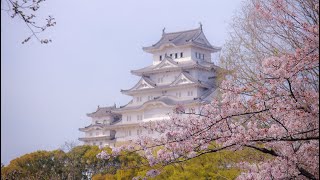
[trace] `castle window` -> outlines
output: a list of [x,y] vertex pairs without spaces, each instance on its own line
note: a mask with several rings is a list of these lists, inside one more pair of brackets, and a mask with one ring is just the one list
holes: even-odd
[[137,120],[142,120],[142,115],[137,115]]
[[162,55],[160,55],[159,59],[161,62],[162,58]]
[[136,101],[139,102],[143,101],[142,100],[142,97],[136,97]]
[[170,56],[172,59],[172,55],[173,55],[171,52]]
[[176,95],[179,99],[181,96],[181,92],[176,92]]
[[90,136],[92,136],[92,133],[90,133]]
[[193,96],[193,91],[188,91],[188,96]]
[[131,121],[131,116],[127,116],[127,121]]
[[138,135],[142,134],[142,130],[140,129],[137,130],[137,135]]
[[131,130],[126,130],[125,132],[125,136],[131,136]]
[[148,100],[153,100],[153,96],[149,95],[151,96],[148,96]]
[[195,53],[196,58],[204,60],[204,54],[203,54],[196,52]]
[[178,53],[175,53],[175,59],[179,58],[178,57]]
[[102,146],[102,142],[99,142],[100,146]]
[[195,113],[195,109],[193,108],[189,108],[189,113]]
[[159,77],[161,78],[158,78],[158,83],[163,83],[163,77]]
[[180,53],[180,58],[184,57],[183,56],[183,52]]

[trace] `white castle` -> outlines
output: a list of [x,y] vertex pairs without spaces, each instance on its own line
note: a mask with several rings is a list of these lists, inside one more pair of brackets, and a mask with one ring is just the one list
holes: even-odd
[[152,65],[136,70],[132,70],[131,73],[141,77],[138,83],[131,88],[126,90],[120,90],[123,94],[131,96],[132,100],[127,104],[123,106],[100,107],[94,112],[86,115],[92,118],[91,125],[78,129],[86,134],[84,137],[78,139],[88,145],[109,146],[116,146],[121,143],[136,139],[141,135],[157,136],[157,134],[140,127],[141,122],[146,122],[151,121],[168,119],[174,107],[178,105],[183,105],[186,111],[199,113],[201,105],[210,102],[215,93],[216,87],[215,80],[219,67],[215,65],[211,60],[211,54],[220,51],[222,48],[211,45],[204,35],[201,23],[199,28],[180,32],[167,33],[163,30],[161,39],[155,44],[151,46],[142,48],[144,51],[153,54],[153,60]]

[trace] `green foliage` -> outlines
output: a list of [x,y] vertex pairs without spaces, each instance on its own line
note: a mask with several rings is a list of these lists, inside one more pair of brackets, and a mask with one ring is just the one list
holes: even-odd
[[[137,153],[127,152],[122,152],[120,156],[106,160],[97,159],[96,155],[102,150],[95,146],[78,146],[73,148],[68,153],[61,150],[49,151],[38,151],[24,155],[11,161],[9,165],[1,168],[1,180],[8,179],[42,179],[46,180],[75,179],[80,179],[85,178],[82,173],[89,169],[93,170],[93,180],[126,180],[138,176],[144,177],[149,169],[160,169],[162,174],[152,179],[156,180],[167,179],[177,180],[184,179],[217,179],[219,180],[234,179],[239,175],[240,171],[235,164],[242,161],[253,162],[262,161],[270,157],[251,149],[244,149],[240,151],[222,151],[203,155],[199,157],[181,163],[171,164],[164,167],[158,165],[154,167],[149,167],[147,160]],[[110,153],[110,148],[103,149]]]
[[[123,159],[122,157],[121,161],[124,169],[118,169],[115,174],[98,174],[93,177],[94,180],[111,180],[115,179],[118,180],[131,179],[137,176],[145,176],[146,172],[151,169],[161,169],[161,174],[156,177],[151,179],[157,180],[168,179],[172,180],[195,179],[204,179],[227,180],[234,179],[241,173],[240,169],[236,167],[236,164],[243,161],[254,162],[261,161],[268,157],[261,153],[257,151],[248,148],[240,151],[228,151],[226,150],[214,153],[206,154],[196,158],[180,163],[168,165],[162,168],[162,170],[160,166],[156,167],[143,166],[139,166],[128,168],[124,168],[133,165],[139,164],[144,164],[147,162],[137,154],[122,154]],[[130,164],[126,161],[131,161]]]
[[11,161],[11,162],[7,167],[3,167],[1,171],[1,179],[40,179],[38,178],[45,179],[52,179],[62,177],[64,176],[63,168],[65,156],[65,152],[58,150],[53,151],[38,151],[28,154],[22,156]]
[[[97,158],[96,156],[101,150],[96,146],[78,146],[73,148],[67,153],[61,150],[47,151],[38,151],[28,154],[26,154],[11,161],[9,165],[1,168],[1,179],[48,179],[52,180],[57,179],[81,179],[83,176],[82,172],[86,171],[88,169],[93,169],[95,173],[101,172],[106,168],[102,166],[106,163],[104,161]],[[105,150],[110,151],[110,147]]]

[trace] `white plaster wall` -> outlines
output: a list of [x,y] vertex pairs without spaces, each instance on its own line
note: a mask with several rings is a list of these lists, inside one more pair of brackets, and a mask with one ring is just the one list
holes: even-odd
[[[141,105],[150,100],[152,100],[156,97],[160,96],[161,94],[161,92],[159,91],[155,91],[157,92],[150,92],[142,93],[134,95],[133,94],[133,99],[132,103],[131,103],[126,106],[130,107],[133,106],[137,106]],[[137,101],[137,97],[141,97],[141,100],[143,101],[139,102]]]
[[118,129],[116,130],[115,139],[116,137],[118,142],[118,138],[123,138],[125,135],[125,130],[127,129],[122,128],[120,129]]
[[[140,116],[141,114],[143,120],[143,111],[139,111],[137,112],[131,112],[123,113],[122,116],[122,121],[119,123],[123,124],[127,124],[138,123],[142,121],[142,120],[139,120],[137,119],[139,114]],[[126,117],[130,116],[131,118],[131,120],[127,120],[129,119]]]
[[[153,65],[159,64],[161,62],[160,59],[160,55],[162,55],[162,59],[164,59],[166,53],[168,57],[169,56],[171,55],[169,54],[173,54],[172,57],[175,61],[179,62],[191,60],[191,47],[180,47],[168,46],[170,47],[166,47],[160,51],[153,54]],[[183,53],[183,57],[181,59],[180,56],[181,51]],[[176,60],[175,56],[175,53],[178,53],[178,57]]]
[[214,79],[209,79],[207,78],[215,76],[215,72],[211,71],[201,70],[192,69],[190,72],[190,74],[193,78],[203,81],[207,83],[212,84],[214,83]]
[[125,141],[134,140],[140,137],[142,134],[138,134],[137,130],[139,129],[140,131],[141,129],[143,134],[145,132],[145,129],[141,127],[131,127],[133,128],[128,128],[127,131],[129,130],[131,131],[131,135],[127,135],[126,137],[125,130],[121,133],[124,135],[120,138],[122,139],[118,139],[121,141]]
[[[94,134],[91,130],[90,132],[85,132],[85,137],[92,137],[93,135]],[[91,132],[92,134],[92,135],[90,134]]]
[[[170,84],[179,76],[180,72],[167,72],[163,73],[159,73],[150,75],[150,79],[155,83],[158,85],[165,85]],[[163,79],[163,82],[161,83],[158,82],[158,79],[161,78]]]
[[[197,88],[195,87],[191,87],[187,88],[180,88],[167,90],[163,92],[162,91],[157,89],[155,92],[152,92],[142,93],[138,95],[134,95],[133,97],[134,99],[132,104],[128,105],[128,107],[133,106],[137,106],[141,105],[146,102],[149,101],[148,96],[150,96],[154,98],[162,95],[166,95],[176,97],[177,100],[188,100],[199,96],[199,94],[197,92]],[[137,97],[142,97],[142,101],[140,102],[138,102],[136,101]],[[188,91],[193,91],[193,96],[188,96]],[[177,96],[177,92],[179,92],[181,93],[181,97],[179,99]]]
[[168,118],[168,113],[170,113],[172,111],[171,108],[164,107],[158,106],[151,106],[147,108],[146,108],[144,112],[144,115],[143,122],[147,122],[151,120],[158,119]]
[[110,136],[110,130],[98,129],[100,130],[93,129],[93,130],[86,132],[85,133],[85,137],[93,137],[106,136]]
[[[158,97],[164,95],[171,96],[177,100],[187,100],[192,99],[195,97],[199,96],[199,94],[197,92],[197,87],[191,87],[187,88],[180,88],[167,90],[162,93],[162,91],[161,90],[157,90],[157,92],[150,92],[137,95],[134,96],[135,100],[137,96],[142,97],[143,101],[141,102],[133,102],[132,104],[128,105],[129,107],[132,106],[137,106],[141,105],[146,102],[149,101],[148,98],[148,96],[152,96],[153,98]],[[193,95],[192,96],[188,96],[188,91],[193,91]],[[177,97],[177,93],[180,92],[181,94],[181,98]],[[122,119],[126,118],[123,115]]]
[[[86,142],[83,144],[89,145],[104,146],[109,146],[114,147],[114,143],[112,143],[107,140],[95,140],[87,142]],[[101,141],[101,145],[100,143]]]
[[[117,139],[117,141],[124,141],[133,140],[133,139],[138,137],[137,132],[137,128],[135,127],[130,127],[126,128],[118,129],[115,136]],[[131,133],[131,135],[128,134],[129,130]]]
[[[141,137],[141,136],[145,136],[158,137],[159,135],[160,134],[154,131],[153,132],[142,127],[131,127],[133,128],[122,129],[118,131],[117,130],[117,134],[119,131],[119,136],[115,136],[117,137],[117,142],[121,142],[126,141],[135,140]],[[126,136],[125,134],[125,130],[126,131],[130,129],[131,130],[131,134],[130,136]],[[138,129],[142,130],[142,134],[139,134],[138,136],[137,131]]]
[[[189,100],[194,98],[198,96],[197,92],[197,88],[195,87],[192,87],[188,88],[178,89],[168,90],[167,95],[173,96],[178,100]],[[193,95],[192,96],[188,96],[188,91],[192,91],[193,93]],[[177,97],[177,93],[179,93],[180,91],[181,97]]]
[[210,84],[213,84],[214,83],[214,79],[209,79],[209,77],[211,77],[215,76],[215,74],[212,70],[211,72],[209,71],[201,71],[203,72],[199,73],[199,79],[202,81],[206,82]]
[[[146,107],[144,110],[139,111],[127,112],[122,114],[122,122],[121,120],[120,124],[126,124],[139,123],[147,121],[154,119],[159,119],[167,118],[169,111],[171,114],[172,110],[172,109],[168,107],[162,107],[164,106],[157,104],[158,105],[153,105],[151,104],[147,106]],[[127,116],[131,116],[131,120],[127,121]],[[140,115],[142,119],[140,120],[138,120],[138,115]]]
[[191,51],[191,56],[192,60],[196,61],[200,61],[202,60],[203,62],[203,60],[196,57],[196,52],[203,54],[204,54],[205,58],[204,56],[204,61],[210,62],[211,62],[211,52],[207,50],[201,49],[196,47],[192,47],[190,53]]
[[93,117],[92,120],[92,124],[98,124],[96,122],[103,124],[105,122],[107,124],[109,124],[111,122],[112,118],[111,116],[105,116],[103,117]]
[[[143,94],[135,94],[137,95],[133,95],[132,104],[130,104],[130,106],[134,106],[141,105],[145,102],[147,101],[147,96],[146,96]],[[138,98],[141,98],[141,100],[138,100]]]
[[145,96],[148,101],[149,101],[148,98],[149,95],[151,98],[150,100],[152,100],[156,97],[159,97],[161,94],[161,92],[147,92],[149,93],[145,93]]

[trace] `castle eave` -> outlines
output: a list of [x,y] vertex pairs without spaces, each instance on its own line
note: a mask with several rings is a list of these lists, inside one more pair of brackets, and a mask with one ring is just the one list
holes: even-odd
[[84,141],[85,142],[95,140],[113,140],[114,138],[115,137],[107,136],[97,136],[95,137],[82,137],[77,139],[80,141]]
[[127,107],[127,106],[119,108],[113,111],[120,113],[132,111],[140,111],[142,110],[149,105],[160,104],[165,107],[169,107],[171,108],[179,104],[182,104],[189,105],[201,103],[201,99],[195,99],[180,101],[175,100],[167,96],[162,96],[152,100],[150,100],[142,104],[143,105],[133,106]]
[[217,68],[217,66],[210,62],[204,62],[206,61],[199,62],[191,61],[189,62],[180,62],[177,67],[171,67],[157,68],[157,65],[150,66],[140,69],[135,70],[131,70],[131,72],[132,74],[140,76],[152,74],[164,72],[173,72],[186,70],[195,68],[196,69],[200,69],[208,71],[212,71],[212,70]]

